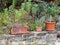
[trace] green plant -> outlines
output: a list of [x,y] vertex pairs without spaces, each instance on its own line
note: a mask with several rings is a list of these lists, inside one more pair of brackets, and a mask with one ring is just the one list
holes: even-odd
[[60,4],[60,0],[56,0],[57,3]]
[[28,26],[28,22],[22,22],[22,26],[26,26],[27,27]]
[[7,28],[7,26],[8,28],[7,23],[11,22],[9,21],[9,17],[8,12],[9,12],[7,7],[6,9],[5,7],[4,12],[0,12],[0,34],[6,33],[4,31],[10,30]]
[[35,22],[36,26],[44,28],[45,26],[45,17],[44,16],[39,19],[35,20]]
[[39,18],[46,15],[45,11],[46,13],[46,10],[47,6],[46,8],[47,4],[47,2],[42,1],[39,3],[38,4],[37,16]]
[[9,11],[8,8],[4,9],[5,15],[9,16],[8,17],[9,22],[14,23],[15,21],[15,7],[14,9],[16,2],[16,0],[12,0],[12,4],[13,5],[9,6]]
[[31,4],[31,0],[27,0],[29,1],[25,3],[25,8],[27,12],[30,12]]
[[13,5],[12,4],[9,8],[8,14],[9,16],[9,21],[13,23],[15,22],[15,9]]
[[30,25],[30,31],[34,31],[36,27],[35,21],[34,23],[33,21]]
[[38,9],[38,5],[37,4],[33,4],[32,7],[32,13],[36,14],[36,13]]
[[58,5],[57,7],[58,11],[57,9],[58,15],[60,12],[60,7]]
[[8,24],[9,20],[9,17],[8,12],[9,12],[7,7],[6,9],[5,7],[4,11],[5,19]]
[[0,34],[3,34],[5,29],[4,27],[5,27],[7,23],[7,19],[5,14],[2,12],[0,12]]
[[15,8],[16,3],[17,5],[17,0],[12,0],[12,4]]
[[2,26],[0,28],[0,34],[4,34],[4,32]]
[[20,10],[15,10],[16,15],[15,16],[16,19],[14,20],[17,22],[19,22],[21,18],[22,14],[22,11]]
[[0,12],[0,26],[2,26],[3,22],[3,14],[4,13]]
[[21,6],[21,8],[25,9],[25,3],[22,3]]
[[0,12],[0,21],[1,25],[6,25],[8,21],[7,22],[8,19],[6,14],[5,16],[5,12]]
[[57,7],[57,5],[56,7],[53,3],[49,3],[46,7],[45,12],[46,16],[48,17],[52,16],[50,17],[53,17],[53,19],[56,19],[57,15],[57,9],[58,11]]

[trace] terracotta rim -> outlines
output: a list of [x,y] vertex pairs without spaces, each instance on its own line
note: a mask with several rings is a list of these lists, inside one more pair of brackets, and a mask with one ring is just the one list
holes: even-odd
[[49,21],[44,22],[47,23],[56,23],[56,21],[50,21],[52,22]]

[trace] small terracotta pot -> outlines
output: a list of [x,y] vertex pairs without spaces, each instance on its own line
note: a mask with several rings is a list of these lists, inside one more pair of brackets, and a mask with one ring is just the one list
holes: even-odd
[[36,27],[36,31],[38,32],[42,32],[42,27]]
[[47,21],[45,22],[46,26],[46,30],[51,31],[55,30],[55,28],[56,22],[54,21]]

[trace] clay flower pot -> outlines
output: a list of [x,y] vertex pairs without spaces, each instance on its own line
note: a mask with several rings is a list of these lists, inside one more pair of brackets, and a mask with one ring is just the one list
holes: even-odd
[[21,26],[20,28],[12,28],[11,30],[11,34],[15,34],[13,35],[18,34],[23,34],[30,33],[28,31],[28,27]]
[[54,21],[47,21],[45,22],[46,26],[46,30],[51,31],[55,30],[55,28],[56,22]]
[[42,32],[42,27],[36,27],[36,31],[38,32]]

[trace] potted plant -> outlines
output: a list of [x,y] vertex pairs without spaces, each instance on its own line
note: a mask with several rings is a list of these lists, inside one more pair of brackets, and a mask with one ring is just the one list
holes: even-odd
[[11,30],[11,34],[17,34],[28,33],[28,29],[29,29],[26,23],[22,24],[24,23],[15,23]]
[[[22,14],[20,13],[23,11],[19,10],[17,10],[13,7],[15,6],[14,3],[9,7],[9,17],[10,15],[9,19],[12,24],[12,26],[10,30],[10,33],[13,34],[19,34],[19,26],[20,28],[19,24],[20,25],[18,21],[20,20]],[[18,23],[17,24],[17,22],[18,22]]]
[[18,24],[20,23],[15,23],[12,28],[11,30],[11,34],[21,34],[30,33],[28,32],[29,26],[28,28],[27,23],[22,23]]
[[[16,15],[15,15],[15,23],[17,23],[18,22],[18,24],[15,24],[16,26],[14,26],[12,27],[11,32],[12,32],[12,34],[21,34],[21,33],[27,33],[28,32],[27,30],[28,30],[28,27],[27,24],[22,22],[22,18],[24,17],[25,12],[23,8],[19,10],[15,10]],[[20,25],[19,27],[18,25]],[[16,26],[18,26],[17,28]],[[24,13],[23,12],[24,12]],[[20,25],[21,24],[21,25]]]
[[45,26],[44,21],[45,23],[45,17],[44,16],[42,17],[39,19],[38,19],[35,21],[36,25],[36,30],[37,32],[41,32],[42,30]]
[[57,7],[53,4],[51,3],[47,5],[46,12],[46,16],[48,17],[45,23],[46,25],[46,30],[51,31],[55,30],[56,21],[53,19],[56,19],[57,15]]

